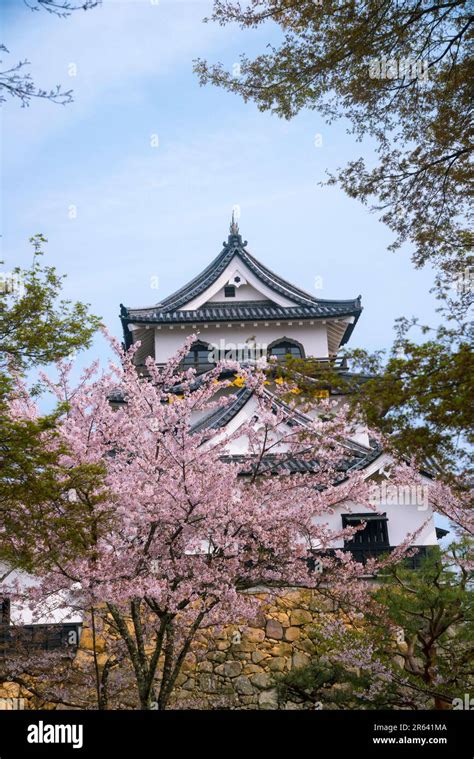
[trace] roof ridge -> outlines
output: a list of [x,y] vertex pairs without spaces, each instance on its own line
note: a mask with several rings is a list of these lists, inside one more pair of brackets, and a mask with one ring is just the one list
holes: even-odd
[[221,266],[224,259],[228,257],[230,250],[225,246],[219,254],[197,275],[185,285],[177,290],[155,306],[156,307],[161,307],[162,310],[170,310],[177,307],[191,298],[190,296],[195,297],[193,291],[201,286],[201,282],[207,278],[209,274],[219,266]]
[[232,303],[229,298],[225,301],[210,301],[206,302],[206,308],[219,307],[226,307],[230,305],[237,307],[244,307],[276,305],[275,302],[269,299],[241,300],[236,299],[232,298]]
[[311,295],[311,294],[287,281],[260,261],[252,254],[243,247],[243,253],[250,259],[252,263],[257,269],[261,269],[265,275],[275,279],[277,281],[277,285],[281,287],[294,295],[295,294],[302,299],[307,300],[313,303],[318,303],[318,299]]
[[[223,249],[205,268],[186,284],[152,307],[148,307],[164,313],[174,310],[198,296],[214,283],[235,255],[239,257],[244,264],[248,266],[258,279],[275,291],[296,302],[295,307],[299,305],[322,305],[342,304],[354,307],[360,307],[360,298],[342,300],[317,298],[299,287],[290,283],[260,261],[246,249],[247,241],[243,241],[239,231],[230,233],[227,242],[223,242]],[[143,308],[126,310],[149,310]]]

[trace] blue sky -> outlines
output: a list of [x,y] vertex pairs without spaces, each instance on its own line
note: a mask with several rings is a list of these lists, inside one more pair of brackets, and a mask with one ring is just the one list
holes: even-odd
[[[193,58],[204,57],[232,67],[241,51],[253,55],[278,36],[274,27],[250,31],[201,23],[212,7],[210,1],[105,0],[103,6],[88,12],[78,12],[63,20],[44,12],[33,13],[19,0],[3,1],[3,40],[11,52],[10,62],[28,57],[36,83],[49,87],[59,83],[74,90],[74,103],[63,107],[38,100],[25,109],[10,101],[4,105],[2,160],[3,166],[2,255],[8,268],[31,261],[28,237],[40,231],[49,239],[46,260],[67,275],[65,296],[88,302],[113,333],[120,337],[119,302],[136,307],[157,302],[198,273],[221,250],[234,204],[241,207],[240,229],[254,255],[284,277],[323,298],[351,298],[361,293],[364,311],[351,342],[371,350],[390,346],[396,316],[414,314],[432,320],[435,304],[428,292],[433,278],[430,270],[415,271],[407,249],[397,254],[386,252],[393,235],[362,204],[348,198],[339,188],[318,188],[326,172],[362,154],[370,158],[370,148],[346,134],[344,124],[326,126],[317,114],[306,111],[290,122],[259,112],[253,104],[244,104],[238,97],[212,87],[200,88],[191,67]],[[77,360],[81,364],[108,351],[100,337],[90,352]],[[322,278],[323,289],[315,290],[315,278]],[[315,134],[322,136],[322,146],[315,147]]]

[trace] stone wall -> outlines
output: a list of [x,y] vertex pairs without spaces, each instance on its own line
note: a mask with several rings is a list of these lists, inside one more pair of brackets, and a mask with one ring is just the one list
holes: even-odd
[[310,636],[311,632],[321,611],[319,598],[317,606],[311,590],[287,590],[279,593],[278,597],[269,602],[264,594],[257,594],[261,602],[261,609],[255,621],[229,626],[219,632],[203,631],[197,637],[191,653],[187,656],[178,679],[171,706],[176,708],[227,709],[297,709],[304,708],[302,704],[290,701],[278,704],[276,684],[279,675],[307,664],[314,649]]
[[[278,595],[269,601],[266,593],[255,593],[260,602],[260,609],[253,622],[239,621],[220,630],[212,629],[199,631],[179,675],[169,708],[218,709],[298,709],[307,708],[304,704],[293,701],[278,702],[276,684],[278,677],[309,662],[314,649],[311,639],[311,632],[321,615],[321,595],[317,599],[311,590],[280,590]],[[14,683],[4,683],[0,689],[0,708],[61,708],[54,705],[39,701]],[[78,670],[90,671],[93,642],[90,627],[84,625],[75,661]],[[95,643],[100,667],[106,659],[105,641],[98,636]],[[21,707],[9,705],[11,698],[26,697]],[[82,684],[78,686],[87,702],[88,685]],[[131,693],[131,702],[126,708],[138,708]],[[91,692],[91,704],[95,702],[95,695]]]

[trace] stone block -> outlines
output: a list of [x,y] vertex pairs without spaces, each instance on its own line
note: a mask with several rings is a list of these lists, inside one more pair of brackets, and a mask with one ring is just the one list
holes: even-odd
[[217,681],[215,677],[211,675],[207,674],[201,674],[199,677],[199,689],[205,693],[217,693]]
[[282,625],[278,620],[274,619],[268,619],[266,623],[265,633],[268,638],[272,638],[280,641],[283,637],[283,629]]
[[291,656],[293,649],[290,643],[282,642],[272,647],[270,651],[272,655],[277,657],[284,656]]
[[295,609],[290,612],[291,626],[299,626],[307,624],[312,622],[313,620],[311,613],[309,611],[302,609]]
[[235,680],[233,684],[237,692],[242,695],[247,696],[254,695],[255,691],[248,677],[244,675],[239,675]]
[[[93,650],[94,648],[92,630],[88,627],[84,627],[81,632],[79,644],[79,648],[89,650]],[[105,639],[100,636],[101,635],[96,635],[95,646],[95,650],[101,652],[105,651],[106,643]]]
[[215,662],[220,663],[224,662],[226,658],[225,652],[217,651],[212,651],[207,654],[207,658],[211,661]]
[[259,694],[258,703],[259,709],[266,710],[274,709],[278,709],[278,701],[276,689],[263,691]]
[[259,609],[254,618],[250,619],[247,624],[249,628],[264,628],[266,621],[264,613]]
[[251,708],[256,706],[258,702],[256,696],[252,695],[242,695],[240,698],[241,702],[245,705],[250,707]]
[[304,651],[310,654],[314,653],[314,644],[311,640],[307,638],[303,638],[295,642],[294,645],[296,649]]
[[239,676],[242,671],[242,666],[241,662],[237,661],[229,661],[216,667],[215,670],[216,673],[225,677],[233,678]]
[[287,667],[287,660],[283,657],[274,657],[268,664],[268,668],[272,671],[284,671]]
[[244,642],[254,642],[254,643],[263,641],[265,637],[265,633],[264,633],[263,629],[255,628],[250,628],[245,631],[244,636]]
[[186,656],[182,666],[182,671],[188,672],[194,670],[196,666],[196,657],[191,653]]
[[255,648],[255,643],[249,640],[245,640],[237,644],[232,644],[232,652],[247,653],[251,653]]
[[295,669],[307,666],[310,661],[310,657],[303,653],[299,652],[295,652],[292,657],[292,669]]
[[229,649],[231,644],[228,640],[218,640],[216,643],[216,647],[218,651],[225,651]]
[[188,677],[185,672],[181,672],[177,675],[176,682],[176,686],[179,687],[183,686],[183,684],[187,681]]
[[250,678],[253,685],[260,689],[267,689],[271,687],[273,680],[271,676],[267,673],[259,673],[254,675]]

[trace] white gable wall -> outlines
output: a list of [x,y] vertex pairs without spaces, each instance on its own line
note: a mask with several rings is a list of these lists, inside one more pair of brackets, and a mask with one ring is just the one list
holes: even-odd
[[197,297],[182,305],[179,310],[195,310],[200,308],[206,303],[212,299],[233,279],[235,275],[239,275],[255,290],[261,293],[264,299],[268,299],[281,306],[288,307],[299,305],[291,299],[291,294],[288,292],[288,297],[284,297],[262,283],[244,263],[240,258],[234,256],[224,271],[213,284]]
[[251,285],[247,284],[243,284],[235,288],[235,297],[226,297],[225,292],[223,287],[214,295],[209,299],[208,303],[225,303],[230,305],[234,302],[263,301],[268,301],[267,297],[262,292]]

